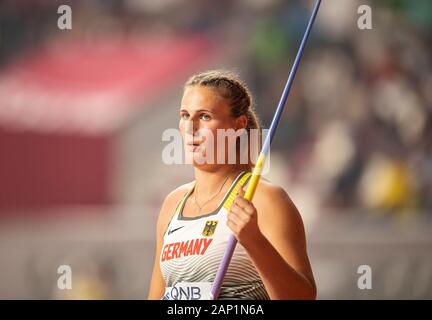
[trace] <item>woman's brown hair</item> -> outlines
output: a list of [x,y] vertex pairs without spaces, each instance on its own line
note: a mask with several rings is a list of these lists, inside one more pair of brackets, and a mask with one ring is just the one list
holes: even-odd
[[[236,118],[243,115],[247,117],[247,124],[246,129],[248,136],[248,146],[247,150],[250,150],[251,145],[250,141],[251,137],[250,132],[251,129],[258,129],[258,148],[260,148],[261,141],[260,124],[259,119],[254,110],[253,99],[249,89],[236,73],[225,70],[209,70],[192,76],[185,82],[185,88],[198,85],[214,88],[218,94],[229,102],[230,109],[232,117]],[[251,171],[254,165],[251,159],[252,154],[248,154],[248,163],[243,165],[246,170]]]

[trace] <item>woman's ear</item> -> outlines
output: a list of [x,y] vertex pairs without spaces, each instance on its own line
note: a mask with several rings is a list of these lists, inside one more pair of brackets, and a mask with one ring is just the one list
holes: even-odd
[[247,123],[248,121],[246,116],[244,115],[242,115],[236,118],[236,130],[242,129],[242,128],[246,129],[247,127]]

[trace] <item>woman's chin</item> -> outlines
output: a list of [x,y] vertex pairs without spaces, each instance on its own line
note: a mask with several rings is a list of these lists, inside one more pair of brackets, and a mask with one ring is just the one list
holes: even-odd
[[198,168],[214,167],[216,165],[215,162],[208,159],[203,154],[196,152],[192,152],[188,153],[187,151],[186,156],[187,165],[188,164],[192,164],[193,167]]

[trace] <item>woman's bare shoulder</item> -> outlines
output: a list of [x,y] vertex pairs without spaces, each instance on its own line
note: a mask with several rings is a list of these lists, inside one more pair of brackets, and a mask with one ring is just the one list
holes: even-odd
[[257,188],[253,203],[257,210],[258,219],[259,225],[264,234],[269,238],[280,237],[285,237],[289,234],[293,241],[298,241],[299,245],[304,242],[304,225],[299,211],[287,193],[282,187],[265,180],[261,180]]
[[289,197],[286,191],[280,186],[273,183],[266,179],[262,178],[261,178],[259,182],[256,190],[255,199],[260,200],[269,200],[269,198],[282,198],[286,200],[290,198]]
[[265,211],[268,215],[268,212],[289,212],[295,216],[299,214],[298,210],[286,191],[280,186],[273,183],[266,179],[260,179],[253,201],[254,205],[258,208],[266,209]]

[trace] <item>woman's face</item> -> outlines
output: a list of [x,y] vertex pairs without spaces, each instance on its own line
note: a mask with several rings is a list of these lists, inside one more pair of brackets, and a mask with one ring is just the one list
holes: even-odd
[[[196,85],[188,87],[185,89],[181,103],[179,127],[183,140],[187,158],[193,159],[193,165],[205,165],[213,160],[213,164],[218,163],[218,148],[214,147],[218,145],[218,134],[217,129],[232,129],[236,130],[245,126],[239,118],[235,119],[231,115],[230,107],[227,101],[220,96],[214,88]],[[223,160],[228,152],[226,144]],[[213,139],[208,136],[212,135]]]

